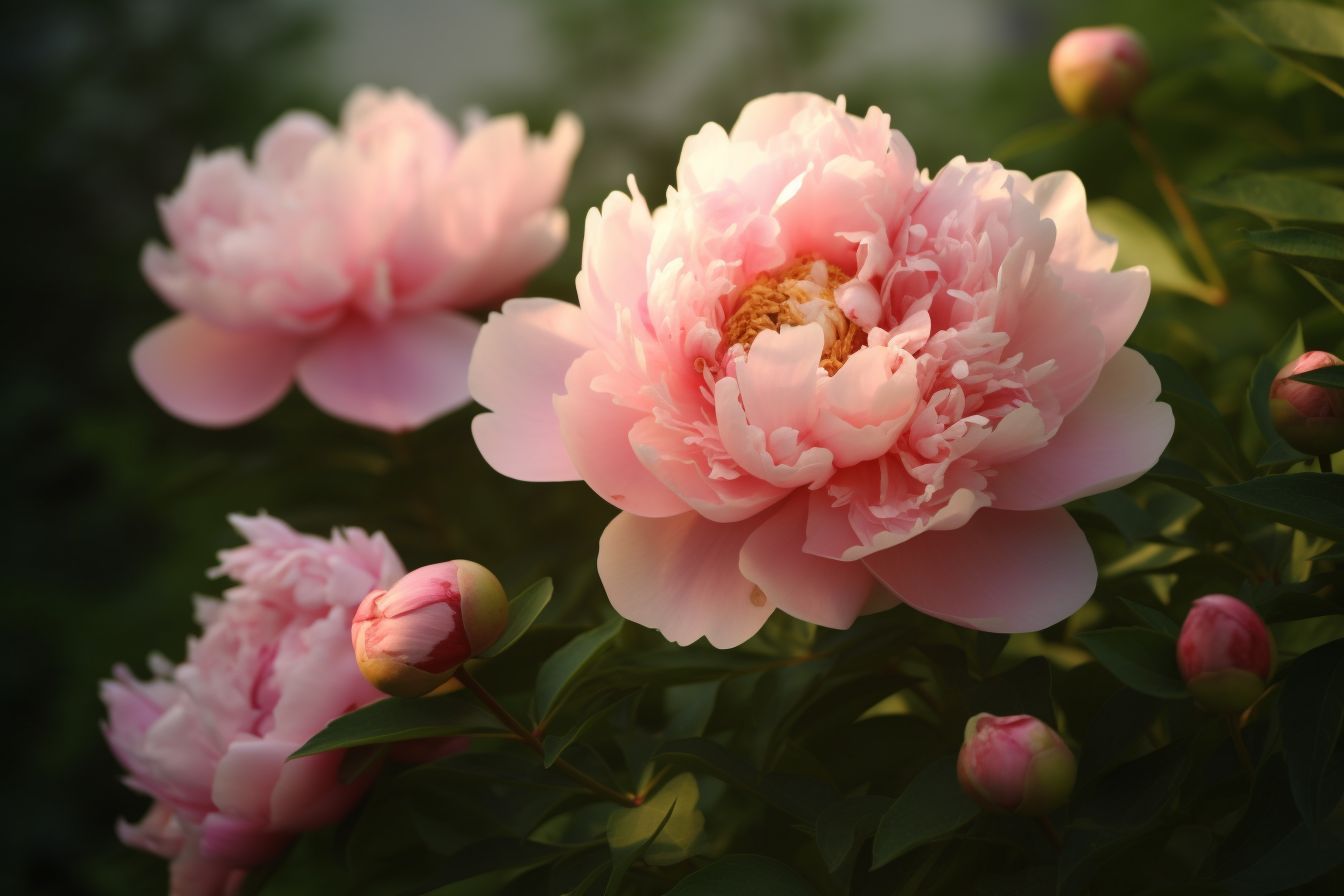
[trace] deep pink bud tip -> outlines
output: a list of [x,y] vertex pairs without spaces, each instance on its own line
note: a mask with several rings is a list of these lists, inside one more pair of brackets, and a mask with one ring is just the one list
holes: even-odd
[[1252,704],[1264,690],[1274,667],[1274,646],[1272,637],[1262,620],[1251,607],[1234,597],[1213,593],[1196,600],[1183,623],[1177,643],[1177,659],[1181,674],[1192,694],[1200,704],[1213,711],[1229,713],[1240,712]]
[[366,596],[353,619],[351,635],[357,661],[366,678],[382,691],[399,696],[422,696],[447,681],[462,663],[489,647],[502,633],[507,622],[507,600],[500,582],[485,568],[469,561],[458,560],[421,567],[406,575],[385,591],[375,591]]
[[1292,380],[1292,376],[1344,363],[1340,358],[1324,351],[1308,351],[1278,372],[1270,388],[1270,408],[1276,430],[1290,445],[1305,453],[1317,456],[1328,455],[1344,449],[1344,390],[1323,387]]
[[958,778],[964,791],[989,810],[1027,815],[1043,815],[1064,804],[1072,792],[1076,774],[1076,761],[1071,751],[1054,729],[1030,715],[998,717],[983,713],[968,720],[957,764]]

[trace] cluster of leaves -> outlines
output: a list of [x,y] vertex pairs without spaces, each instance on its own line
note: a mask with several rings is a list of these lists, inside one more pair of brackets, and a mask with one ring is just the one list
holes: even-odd
[[[252,877],[254,891],[285,893],[337,848],[358,892],[393,894],[838,893],[1272,893],[1299,886],[1338,887],[1344,855],[1344,621],[1337,542],[1344,536],[1344,475],[1318,471],[1275,433],[1267,407],[1272,376],[1304,350],[1303,327],[1296,324],[1258,363],[1239,365],[1239,398],[1229,402],[1227,367],[1198,369],[1178,337],[1140,339],[1160,376],[1178,434],[1158,466],[1137,485],[1076,503],[1103,570],[1095,601],[1046,633],[1008,637],[967,631],[897,608],[837,633],[775,615],[762,633],[735,652],[669,645],[656,635],[607,615],[593,624],[551,603],[551,581],[537,582],[513,599],[510,632],[470,673],[526,728],[526,738],[508,729],[466,689],[419,700],[390,699],[332,722],[303,752],[346,749],[348,774],[379,774],[365,807],[340,830],[310,837],[289,861]],[[1335,156],[1344,134],[1325,132],[1306,150],[1214,177],[1192,191],[1203,216],[1222,214],[1219,254],[1256,272],[1232,279],[1232,306],[1260,300],[1259,284],[1284,282],[1281,270],[1262,269],[1257,251],[1290,265],[1341,311],[1344,305],[1344,170]],[[983,813],[958,788],[953,767],[967,717],[980,712],[1035,715],[1060,729],[1080,756],[1074,798],[1047,824]],[[1207,593],[1234,593],[1268,621],[1278,646],[1279,672],[1263,698],[1238,720],[1208,715],[1190,701],[1175,665],[1175,635],[1192,600]],[[1259,0],[1222,7],[1223,20],[1337,94],[1344,60],[1344,11],[1303,0]],[[1102,199],[1093,207],[1101,227],[1120,234],[1126,262],[1149,264],[1165,308],[1213,296],[1154,218],[1119,199]],[[396,741],[470,737],[468,751],[419,766],[397,766],[386,749]],[[1342,327],[1327,304],[1306,318],[1315,346],[1334,348]],[[1321,90],[1265,58],[1259,63],[1297,92]],[[1344,385],[1334,371],[1303,378],[1335,389]],[[562,764],[601,784],[601,793],[561,772]]]

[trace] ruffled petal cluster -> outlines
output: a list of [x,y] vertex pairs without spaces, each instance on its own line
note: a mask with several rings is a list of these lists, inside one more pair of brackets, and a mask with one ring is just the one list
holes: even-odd
[[917,168],[911,146],[876,107],[859,118],[839,103],[808,94],[780,94],[752,101],[729,132],[712,123],[687,140],[666,204],[651,210],[633,182],[588,214],[576,306],[546,298],[510,301],[484,327],[471,362],[472,395],[491,411],[473,421],[477,445],[497,471],[526,480],[581,479],[622,511],[601,537],[598,572],[617,611],[678,641],[732,646],[753,635],[773,609],[822,625],[845,628],[862,612],[901,600],[933,616],[991,631],[1039,630],[1074,612],[1093,592],[1097,567],[1082,533],[1060,504],[1130,482],[1152,465],[1171,436],[1173,421],[1151,366],[1124,345],[1147,302],[1150,280],[1144,267],[1112,272],[1117,246],[1091,229],[1082,184],[1069,172],[1032,179],[994,163],[954,160],[932,177]]
[[557,206],[582,135],[576,118],[562,114],[549,137],[531,137],[521,116],[476,118],[461,133],[425,103],[404,92],[383,93],[366,87],[349,97],[337,129],[310,113],[289,112],[262,135],[249,161],[240,150],[227,150],[193,158],[181,188],[159,206],[170,247],[150,244],[141,261],[149,284],[180,314],[145,334],[132,351],[133,367],[147,390],[169,413],[201,426],[230,426],[255,418],[276,403],[295,381],[322,410],[351,422],[391,431],[415,428],[467,402],[466,365],[479,324],[460,312],[506,297],[557,255],[567,236],[567,218]]
[[296,833],[333,823],[362,796],[367,780],[345,783],[339,778],[340,751],[287,761],[288,756],[337,716],[381,697],[362,677],[349,646],[349,629],[356,607],[370,589],[389,585],[405,572],[395,552],[382,536],[345,528],[326,540],[297,533],[276,518],[235,516],[232,522],[249,543],[222,553],[214,575],[229,575],[239,583],[219,599],[198,598],[196,615],[203,632],[188,642],[186,661],[175,665],[161,656],[150,657],[151,679],[138,680],[123,666],[101,688],[108,715],[104,732],[132,788],[153,797],[153,806],[139,824],[119,823],[122,841],[171,860],[172,893],[198,896],[233,892],[245,870],[276,856]]

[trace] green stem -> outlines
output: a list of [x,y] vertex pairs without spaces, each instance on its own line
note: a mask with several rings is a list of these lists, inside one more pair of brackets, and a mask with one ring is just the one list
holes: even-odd
[[1228,295],[1227,283],[1207,243],[1197,222],[1168,171],[1148,133],[1132,113],[1127,112],[1124,119],[1136,150],[1150,168],[1157,188],[1180,228],[1189,248],[1206,279],[1210,291],[1205,300],[1211,305],[1221,305],[1226,302]]
[[1057,830],[1047,816],[1038,816],[1037,821],[1055,850],[1058,852],[1062,849],[1062,840]]
[[[541,756],[545,754],[544,746],[539,739],[500,704],[463,666],[454,675],[477,699],[519,739]],[[641,801],[634,794],[622,793],[604,784],[561,758],[552,763],[555,768],[602,798],[630,807],[638,806]]]
[[1239,722],[1239,714],[1231,714],[1226,717],[1229,730],[1240,762],[1245,772],[1249,775],[1254,775],[1254,766],[1242,734]]

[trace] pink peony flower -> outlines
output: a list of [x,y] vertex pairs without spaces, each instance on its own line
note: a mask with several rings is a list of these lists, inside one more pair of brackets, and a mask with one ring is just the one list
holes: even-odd
[[1072,793],[1076,776],[1076,761],[1072,752],[1054,729],[1029,714],[1000,717],[981,712],[967,721],[957,764],[958,779],[964,791],[988,810],[1032,816],[1047,814],[1065,803]]
[[204,633],[188,642],[187,661],[176,666],[161,656],[150,657],[152,679],[140,682],[122,665],[101,688],[109,716],[103,730],[115,755],[127,771],[127,785],[154,798],[154,804],[140,824],[119,823],[118,832],[124,843],[171,859],[171,893],[198,896],[233,892],[247,868],[277,856],[294,833],[333,823],[357,802],[368,782],[341,783],[338,772],[342,757],[338,751],[286,762],[288,756],[335,717],[382,697],[362,676],[349,649],[349,627],[358,602],[371,588],[388,585],[403,573],[401,562],[384,537],[352,528],[337,532],[328,540],[296,533],[279,520],[263,516],[231,518],[249,544],[220,554],[221,565],[211,573],[232,575],[240,583],[219,600],[198,598],[196,614]]
[[1130,482],[1153,464],[1173,432],[1171,409],[1155,401],[1160,381],[1139,354],[1121,347],[1146,304],[1150,278],[1143,267],[1110,273],[1117,247],[1089,225],[1082,184],[1069,172],[1032,179],[989,162],[952,161],[932,179],[916,169],[912,149],[876,107],[860,118],[815,95],[782,93],[748,103],[730,133],[711,123],[686,142],[667,204],[651,213],[633,183],[588,214],[577,306],[549,299],[512,300],[485,325],[473,356],[469,386],[489,412],[472,423],[477,445],[496,471],[535,482],[580,478],[622,511],[602,536],[597,565],[618,612],[681,643],[738,644],[755,633],[773,609],[825,626],[848,627],[859,613],[895,603],[889,593],[872,594],[875,580],[923,613],[995,632],[1040,629],[1068,616],[1092,594],[1097,570],[1087,542],[1060,504]]
[[406,697],[422,696],[448,682],[463,663],[497,642],[508,624],[508,599],[498,579],[486,568],[472,561],[456,560],[420,567],[401,578],[387,589],[370,591],[356,610],[350,632],[357,663],[367,680],[386,693]]
[[278,402],[295,379],[310,399],[327,413],[355,423],[391,431],[413,429],[467,402],[466,365],[479,325],[461,312],[507,296],[557,255],[566,240],[567,216],[556,206],[582,133],[574,116],[561,114],[549,138],[530,137],[520,115],[470,121],[462,135],[411,94],[357,90],[346,103],[338,130],[310,113],[289,112],[261,136],[251,165],[238,149],[194,157],[181,189],[159,205],[171,248],[147,245],[141,262],[146,277],[167,303],[181,313],[142,336],[132,351],[133,368],[145,388],[169,413],[200,426],[231,426],[253,419]]

